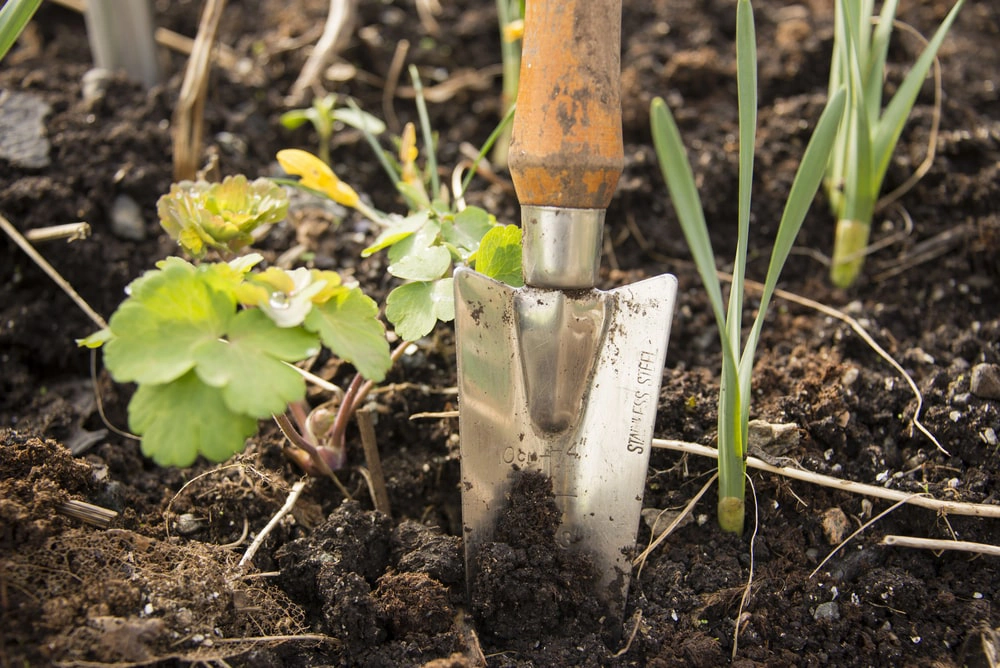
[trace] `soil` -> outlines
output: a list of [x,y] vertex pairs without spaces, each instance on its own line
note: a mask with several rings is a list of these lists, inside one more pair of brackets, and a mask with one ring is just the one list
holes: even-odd
[[[90,385],[91,356],[73,343],[96,326],[5,236],[0,255],[0,665],[180,665],[192,662],[253,666],[716,666],[730,661],[739,666],[986,666],[1000,623],[996,556],[884,546],[881,538],[891,534],[1000,544],[997,519],[946,515],[752,471],[747,533],[740,538],[717,530],[711,492],[634,576],[618,642],[595,630],[593,611],[546,544],[544,485],[534,489],[541,520],[514,524],[498,555],[525,565],[546,549],[556,572],[493,579],[493,597],[466,602],[462,559],[457,419],[411,415],[455,409],[454,338],[446,325],[400,362],[372,399],[392,516],[375,511],[358,468],[364,460],[357,432],[350,433],[350,468],[339,473],[350,500],[330,480],[313,479],[292,512],[268,535],[248,570],[236,565],[248,543],[280,508],[300,473],[281,456],[280,435],[268,422],[232,462],[166,471],[142,458],[137,442],[105,429]],[[862,281],[846,291],[830,288],[822,258],[830,254],[834,227],[822,196],[810,212],[780,287],[848,313],[900,362],[924,395],[920,406],[904,379],[844,321],[784,299],[776,300],[763,336],[754,373],[753,418],[794,426],[794,438],[768,456],[827,475],[951,501],[1000,505],[1000,316],[1000,7],[992,0],[968,0],[941,52],[944,93],[936,157],[926,177],[876,220],[873,240],[896,239],[869,258]],[[720,350],[712,318],[657,168],[647,125],[650,99],[662,94],[676,111],[703,197],[720,268],[725,269],[736,251],[735,3],[728,1],[625,2],[622,68],[626,169],[608,216],[602,283],[607,287],[668,271],[681,283],[657,420],[656,437],[714,445]],[[81,16],[48,2],[0,70],[0,89],[27,95],[49,143],[0,158],[0,212],[22,231],[84,219],[93,227],[90,239],[38,248],[99,314],[111,315],[127,283],[175,249],[156,223],[155,202],[172,181],[170,128],[187,57],[164,51],[164,83],[148,91],[116,75],[95,99],[83,100],[81,82],[91,63]],[[428,106],[447,173],[461,158],[461,144],[481,145],[500,117],[499,42],[493,1],[461,0],[434,7],[428,20],[412,2],[359,3],[356,27],[324,88],[353,98],[398,129],[417,114],[405,80],[385,97],[393,54],[405,39],[427,86],[446,84]],[[323,1],[232,0],[226,8],[219,37],[250,68],[215,66],[205,107],[205,163],[214,155],[220,174],[268,175],[279,148],[316,146],[310,129],[282,130],[277,118],[326,16]],[[757,0],[761,95],[749,275],[761,279],[790,179],[824,99],[832,38],[831,2]],[[316,265],[343,270],[379,299],[390,286],[383,257],[359,258],[375,232],[356,217],[306,201],[262,245],[269,260],[297,241],[306,244]],[[678,510],[700,489],[715,466],[710,459],[657,449],[650,463],[644,506]],[[345,129],[334,137],[333,168],[382,210],[403,210],[362,137]],[[887,190],[904,182],[924,157],[933,115],[933,90],[925,86],[889,170]],[[493,182],[476,178],[467,200],[516,223],[517,200],[503,170]],[[194,37],[202,3],[157,1],[157,25]],[[903,1],[898,16],[928,36],[952,4],[943,0]],[[115,385],[98,366],[97,389],[110,424],[124,427],[131,387]],[[918,45],[904,37],[892,46],[887,88],[893,91]],[[118,512],[109,527],[98,527],[67,514],[75,500]],[[114,202],[125,194],[139,206],[139,227],[111,225]],[[844,534],[891,509],[812,573]],[[341,384],[351,370],[330,361],[321,372]],[[915,411],[946,453],[913,427]]]

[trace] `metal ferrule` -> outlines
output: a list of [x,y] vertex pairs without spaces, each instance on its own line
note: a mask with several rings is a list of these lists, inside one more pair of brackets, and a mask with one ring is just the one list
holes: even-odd
[[603,227],[606,211],[602,209],[580,209],[533,206],[522,206],[522,257],[523,275],[526,285],[540,288],[569,290],[593,288],[597,281],[603,236]]

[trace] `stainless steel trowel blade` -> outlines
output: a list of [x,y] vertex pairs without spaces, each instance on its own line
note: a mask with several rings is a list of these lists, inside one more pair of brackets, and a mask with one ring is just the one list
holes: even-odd
[[676,294],[676,278],[667,274],[608,291],[514,288],[464,268],[455,273],[463,516],[467,582],[475,582],[476,557],[483,545],[492,541],[495,524],[514,470],[536,470],[549,476],[562,517],[557,539],[563,548],[587,552],[598,570],[598,592],[612,618],[620,619],[624,609],[648,463],[659,392]]

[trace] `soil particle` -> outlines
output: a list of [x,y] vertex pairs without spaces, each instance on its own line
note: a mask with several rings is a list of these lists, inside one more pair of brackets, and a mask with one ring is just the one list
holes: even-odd
[[482,634],[506,645],[523,648],[537,646],[539,639],[587,634],[599,631],[603,615],[594,595],[597,577],[591,559],[585,554],[565,550],[556,543],[556,535],[561,515],[554,501],[550,479],[538,472],[514,472],[511,489],[498,521],[494,541],[485,544],[476,559],[476,577],[473,587],[472,609]]
[[281,547],[276,555],[281,571],[280,584],[291,596],[307,605],[324,605],[332,597],[315,585],[323,572],[355,573],[369,583],[374,583],[386,568],[390,534],[390,519],[380,512],[362,510],[357,502],[347,500],[307,537],[294,540]]
[[448,592],[444,585],[423,573],[389,573],[380,578],[375,594],[375,598],[387,619],[389,629],[395,637],[403,637],[414,634],[437,634],[446,632],[451,626],[456,611],[449,601]]
[[458,537],[445,535],[438,531],[412,520],[405,520],[394,529],[392,535],[392,557],[397,569],[402,572],[425,573],[435,580],[448,585],[464,585],[464,566],[462,562],[461,542]]

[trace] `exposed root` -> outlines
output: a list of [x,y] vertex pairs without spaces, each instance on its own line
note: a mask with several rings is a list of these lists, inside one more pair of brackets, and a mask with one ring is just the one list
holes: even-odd
[[880,543],[887,546],[906,547],[931,550],[937,552],[948,550],[962,551],[993,556],[1000,556],[1000,547],[988,544],[965,541],[933,539],[896,535],[885,535]]
[[[906,503],[947,515],[958,515],[1000,519],[1000,505],[945,501],[924,495],[916,495],[872,485],[864,484],[820,474],[799,468],[781,467],[771,465],[758,458],[750,456],[746,461],[747,467],[822,486],[833,488],[850,493]],[[661,439],[653,439],[652,446],[681,452],[714,458],[718,458],[718,451],[714,448],[684,441]]]

